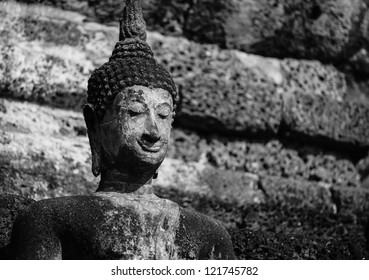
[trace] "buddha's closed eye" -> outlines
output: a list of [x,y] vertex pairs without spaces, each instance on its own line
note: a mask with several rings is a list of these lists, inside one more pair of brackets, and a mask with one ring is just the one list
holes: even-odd
[[156,114],[161,118],[166,119],[170,114],[172,110],[171,109],[170,105],[166,104],[160,104],[156,109]]
[[134,102],[130,104],[128,108],[128,111],[131,116],[135,116],[139,115],[143,113],[147,110],[147,106],[139,102]]

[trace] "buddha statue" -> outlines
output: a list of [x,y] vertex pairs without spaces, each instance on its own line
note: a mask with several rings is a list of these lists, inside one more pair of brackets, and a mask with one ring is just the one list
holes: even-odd
[[152,181],[157,175],[157,170],[165,157],[176,107],[179,100],[175,85],[169,73],[155,61],[151,49],[146,42],[146,27],[141,8],[136,0],[127,0],[120,24],[120,37],[108,62],[95,71],[89,79],[87,103],[83,109],[92,153],[92,171],[95,176],[102,176],[96,192],[89,196],[76,196],[47,199],[33,203],[26,211],[19,215],[14,225],[11,240],[12,258],[21,259],[210,259],[234,259],[234,252],[229,234],[220,222],[194,211],[183,208],[171,201],[157,197],[153,192]]

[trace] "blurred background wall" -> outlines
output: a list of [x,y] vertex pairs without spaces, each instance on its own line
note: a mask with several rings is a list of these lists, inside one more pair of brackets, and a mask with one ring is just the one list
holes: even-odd
[[[170,151],[154,183],[157,194],[221,220],[231,233],[237,256],[242,259],[361,259],[369,257],[369,53],[369,0],[150,0],[142,2],[148,29],[148,40],[158,61],[168,69],[174,78],[181,96],[181,104],[175,120]],[[125,4],[125,0],[46,0],[0,1],[0,192],[17,194],[37,200],[68,195],[91,194],[96,188],[99,180],[91,174],[91,159],[86,130],[81,110],[86,98],[87,81],[93,70],[107,61],[118,38],[118,21]],[[3,203],[0,210],[7,214],[7,206]],[[3,237],[2,244],[8,243],[8,237]]]

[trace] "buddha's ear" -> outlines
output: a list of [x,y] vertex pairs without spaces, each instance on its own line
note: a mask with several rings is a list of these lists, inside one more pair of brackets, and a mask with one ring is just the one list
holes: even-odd
[[101,150],[100,133],[99,128],[98,121],[93,105],[89,104],[86,104],[83,109],[83,112],[87,128],[87,131],[89,139],[92,155],[92,171],[95,177],[99,176],[101,171]]

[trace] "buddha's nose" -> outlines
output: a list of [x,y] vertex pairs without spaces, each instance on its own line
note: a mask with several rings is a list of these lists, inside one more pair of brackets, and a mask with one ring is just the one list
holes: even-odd
[[145,127],[143,135],[144,140],[149,142],[154,143],[160,140],[160,136],[158,126],[155,118],[156,117],[151,114],[148,116],[145,123]]

